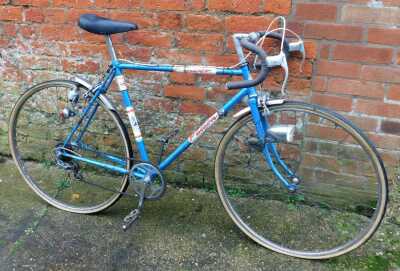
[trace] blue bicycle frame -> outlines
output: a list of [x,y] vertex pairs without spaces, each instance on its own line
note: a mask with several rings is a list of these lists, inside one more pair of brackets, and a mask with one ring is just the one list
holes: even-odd
[[[122,158],[92,150],[81,141],[86,130],[89,126],[97,110],[98,106],[97,100],[101,94],[105,94],[115,79],[122,96],[123,103],[133,131],[140,160],[144,162],[150,162],[149,158],[132,102],[129,96],[128,90],[123,75],[124,70],[136,70],[160,72],[181,72],[201,74],[209,74],[235,76],[242,76],[244,80],[250,80],[251,76],[250,71],[244,57],[243,49],[235,39],[236,51],[242,64],[240,68],[229,68],[208,66],[188,65],[159,65],[121,62],[117,59],[110,36],[106,36],[107,46],[112,59],[112,63],[105,80],[92,91],[93,95],[91,98],[80,119],[64,142],[64,146],[77,146],[94,152],[98,155],[113,163],[106,163],[76,155],[70,152],[64,152],[63,156],[67,157],[112,171],[122,174],[128,174],[131,172],[126,169],[126,161]],[[166,169],[170,165],[193,144],[211,127],[221,118],[225,116],[233,107],[242,101],[244,97],[248,96],[248,102],[253,120],[255,124],[259,139],[264,143],[269,125],[266,118],[262,117],[259,110],[258,97],[255,87],[242,89],[235,95],[221,108],[209,118],[176,149],[163,160],[158,166],[161,171]],[[281,182],[289,189],[294,189],[295,185],[290,183],[285,176],[291,178],[295,176],[280,157],[275,144],[266,142],[263,152],[266,162]],[[282,174],[274,163],[275,160],[286,174]],[[135,176],[139,177],[144,176],[145,172],[134,172]],[[83,127],[74,141],[74,136],[83,124]]]

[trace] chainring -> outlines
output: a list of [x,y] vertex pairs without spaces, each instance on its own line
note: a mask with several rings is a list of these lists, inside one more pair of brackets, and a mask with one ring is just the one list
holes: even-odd
[[132,168],[130,172],[129,179],[130,177],[130,183],[137,194],[140,195],[143,193],[146,200],[157,200],[161,198],[164,194],[166,190],[166,183],[162,174],[160,170],[155,166],[149,163],[141,162],[142,163],[135,164]]

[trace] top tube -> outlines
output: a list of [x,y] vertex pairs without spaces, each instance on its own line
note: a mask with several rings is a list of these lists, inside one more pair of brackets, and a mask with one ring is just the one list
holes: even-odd
[[113,62],[113,66],[122,70],[141,70],[146,71],[169,72],[176,72],[185,73],[204,74],[223,75],[240,76],[244,75],[242,69],[235,69],[224,67],[207,66],[197,65],[164,65],[154,64],[132,63],[122,63],[117,60]]

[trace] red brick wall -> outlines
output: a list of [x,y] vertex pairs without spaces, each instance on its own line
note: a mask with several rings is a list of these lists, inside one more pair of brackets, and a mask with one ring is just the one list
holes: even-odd
[[[78,74],[88,78],[93,82],[100,79],[95,75],[106,70],[108,58],[103,38],[86,32],[78,28],[76,22],[80,14],[88,12],[137,22],[141,30],[122,35],[115,35],[114,41],[121,58],[162,63],[229,65],[237,63],[230,36],[235,32],[262,30],[267,27],[272,18],[278,14],[289,17],[291,28],[305,37],[308,57],[302,74],[299,69],[300,59],[290,61],[291,71],[289,91],[292,98],[308,100],[339,110],[365,129],[381,150],[388,166],[397,166],[400,143],[400,70],[398,66],[399,59],[400,29],[395,28],[400,24],[400,1],[383,1],[383,8],[366,0],[332,1],[262,0],[112,0],[0,0],[0,72],[2,76],[0,100],[4,106],[0,111],[0,138],[5,135],[7,118],[11,105],[22,90],[33,83],[48,79],[63,78]],[[163,74],[134,72],[129,75],[133,95],[147,107],[157,111],[175,113],[182,120],[191,118],[199,121],[210,114],[233,93],[224,89],[224,83],[231,79],[212,76],[198,76],[182,74]],[[265,85],[272,90],[279,89],[282,76],[277,70]],[[199,156],[210,159],[200,148]],[[194,125],[187,121],[184,126],[187,130]]]

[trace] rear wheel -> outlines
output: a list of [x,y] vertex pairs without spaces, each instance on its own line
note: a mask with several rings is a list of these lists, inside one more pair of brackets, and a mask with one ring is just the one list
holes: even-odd
[[[78,121],[88,102],[83,96],[88,90],[72,81],[55,80],[36,85],[28,90],[20,97],[11,113],[9,131],[9,140],[12,156],[20,172],[33,191],[50,204],[63,210],[78,213],[95,213],[103,210],[114,204],[121,196],[128,186],[128,175],[123,175],[80,162],[58,158],[57,151]],[[97,99],[98,109],[81,141],[84,145],[74,145],[68,146],[68,152],[107,163],[121,166],[129,170],[132,153],[130,141],[125,127],[118,114]],[[83,180],[76,178],[71,170],[66,170],[67,167],[73,167]],[[111,161],[103,154],[109,154],[120,159],[117,161]],[[75,95],[75,101],[70,100]],[[76,140],[76,135],[72,140]]]
[[[379,225],[385,213],[388,195],[386,174],[381,160],[374,147],[358,128],[349,121],[337,114],[321,107],[298,102],[287,103],[270,107],[270,113],[266,118],[271,127],[284,126],[295,127],[294,141],[288,142],[268,135],[265,144],[258,140],[256,129],[250,113],[235,122],[224,136],[217,151],[215,166],[215,171],[218,193],[225,208],[237,226],[253,240],[265,247],[287,255],[310,259],[324,259],[338,256],[357,248],[371,237]],[[298,182],[296,191],[292,192],[278,180],[268,164],[263,153],[268,143],[275,145],[281,158],[291,171],[286,170],[274,158],[274,164],[292,185]]]

